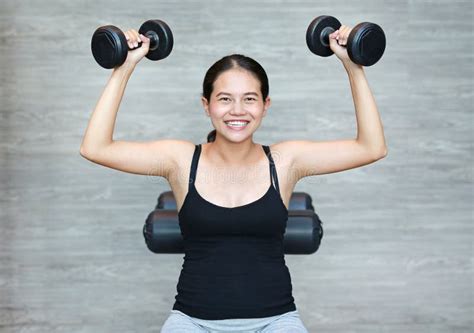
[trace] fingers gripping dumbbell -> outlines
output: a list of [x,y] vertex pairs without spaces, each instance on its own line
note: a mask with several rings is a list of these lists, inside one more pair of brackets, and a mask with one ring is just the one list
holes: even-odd
[[[128,51],[132,49],[128,47],[126,38],[123,32],[118,28],[112,25],[99,27],[94,33],[91,42],[91,49],[94,57],[98,64],[103,67],[109,69],[122,65],[126,60]],[[173,46],[173,36],[171,30],[167,24],[160,20],[148,20],[139,28],[139,33],[150,39],[150,44],[149,51],[146,56],[149,59],[154,61],[166,58],[172,50]],[[137,48],[141,47],[141,41]]]
[[[346,46],[348,55],[354,63],[364,66],[370,66],[376,63],[382,56],[384,52],[386,44],[385,35],[381,27],[376,24],[368,22],[363,22],[358,24],[350,31]],[[308,27],[306,35],[306,41],[309,48],[314,54],[325,57],[334,54],[329,45],[329,35],[341,27],[341,23],[335,18],[331,16],[323,15],[315,18]]]

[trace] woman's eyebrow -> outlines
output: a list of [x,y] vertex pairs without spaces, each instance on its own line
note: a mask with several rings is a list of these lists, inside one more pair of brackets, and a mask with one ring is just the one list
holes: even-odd
[[229,96],[232,94],[225,92],[220,92],[215,96],[217,97],[221,95],[229,95]]
[[[218,97],[222,95],[226,95],[231,96],[232,94],[225,92],[220,92],[215,96]],[[254,92],[248,92],[244,93],[244,96],[251,95],[257,96],[258,98],[258,94]]]

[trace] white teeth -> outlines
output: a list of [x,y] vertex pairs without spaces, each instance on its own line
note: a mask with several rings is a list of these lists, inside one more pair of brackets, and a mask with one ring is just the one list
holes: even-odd
[[247,125],[249,123],[245,122],[235,121],[230,121],[232,122],[227,122],[225,123],[231,126],[238,126],[242,127]]

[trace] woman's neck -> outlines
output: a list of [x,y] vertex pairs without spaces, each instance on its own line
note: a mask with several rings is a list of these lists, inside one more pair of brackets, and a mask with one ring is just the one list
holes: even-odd
[[259,150],[261,150],[260,145],[253,142],[251,138],[243,142],[234,143],[221,139],[221,141],[217,137],[215,141],[206,145],[206,154],[210,160],[215,161],[218,165],[225,166],[245,167],[250,163],[254,162],[260,158]]

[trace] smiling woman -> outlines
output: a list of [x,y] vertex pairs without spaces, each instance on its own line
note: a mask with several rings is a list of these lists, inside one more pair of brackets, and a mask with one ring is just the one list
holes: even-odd
[[[386,152],[382,128],[377,109],[362,68],[350,61],[344,48],[336,43],[337,33],[331,37],[331,48],[342,62],[348,73],[356,110],[358,133],[355,139],[331,141],[284,141],[267,146],[254,142],[253,138],[271,104],[267,74],[258,62],[246,56],[235,54],[224,57],[209,67],[203,82],[202,105],[214,128],[204,145],[182,140],[158,140],[146,142],[113,141],[113,131],[119,105],[129,78],[138,62],[145,56],[149,45],[146,37],[140,36],[143,43],[141,48],[130,51],[124,64],[115,69],[93,113],[85,134],[80,152],[82,156],[96,163],[126,172],[165,177],[171,186],[176,202],[185,255],[172,311],[162,329],[162,333],[175,332],[179,329],[198,332],[216,329],[220,331],[251,330],[265,332],[287,331],[302,333],[308,332],[299,317],[292,291],[291,275],[285,262],[283,239],[287,227],[289,202],[296,183],[304,177],[341,171],[371,163],[385,156]],[[135,42],[139,35],[135,31],[127,32],[130,44]],[[351,29],[345,29],[340,36],[347,35]]]
[[[247,125],[253,120],[244,112],[242,116],[238,110],[230,110],[235,107],[250,110],[253,108],[261,108],[262,104],[264,105],[263,113],[261,117],[264,117],[268,108],[270,107],[269,88],[268,78],[265,71],[261,65],[253,59],[239,54],[235,54],[224,57],[211,66],[206,73],[203,83],[202,103],[207,114],[211,118],[216,129],[212,130],[207,137],[207,141],[211,142],[215,141],[217,134],[217,130],[216,121],[222,121],[213,118],[214,113],[210,113],[210,107],[217,112],[226,112],[233,111],[233,115],[229,115],[224,121],[226,123],[229,130],[240,131],[247,128]],[[227,91],[222,91],[222,87],[228,87],[229,80],[233,81],[232,85],[235,89],[244,86],[247,80],[251,82],[252,91],[245,92],[241,95]],[[258,128],[258,123],[254,130]]]

